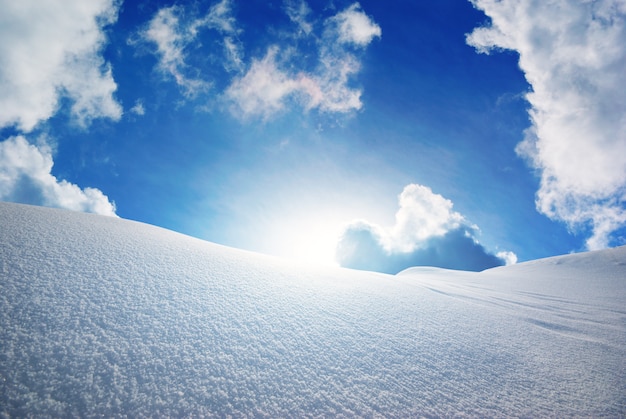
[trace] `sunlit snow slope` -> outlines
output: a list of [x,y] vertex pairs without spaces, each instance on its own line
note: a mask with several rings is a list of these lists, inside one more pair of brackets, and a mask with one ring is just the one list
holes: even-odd
[[475,273],[415,268],[395,276],[347,270],[302,268],[289,263],[208,243],[166,230],[126,220],[0,202],[0,416],[99,416],[110,417],[181,416],[290,417],[313,416],[498,416],[622,416],[626,414],[626,248],[560,257]]

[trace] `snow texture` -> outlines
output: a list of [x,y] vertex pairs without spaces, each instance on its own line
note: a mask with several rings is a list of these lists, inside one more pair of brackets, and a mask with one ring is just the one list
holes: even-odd
[[181,417],[185,416],[252,417],[453,417],[555,416],[618,417],[626,416],[626,247],[546,259],[474,273],[415,267],[395,276],[333,268],[307,268],[277,259],[223,247],[152,226],[116,218],[0,202],[0,417]]

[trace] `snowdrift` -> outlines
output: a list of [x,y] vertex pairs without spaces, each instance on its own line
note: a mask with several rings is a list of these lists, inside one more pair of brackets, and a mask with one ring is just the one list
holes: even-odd
[[448,417],[458,415],[489,417],[516,416],[625,416],[626,408],[626,247],[554,258],[474,273],[421,268],[410,269],[395,276],[330,268],[305,268],[277,259],[223,247],[152,226],[126,220],[0,202],[0,416],[162,417],[167,416],[301,417],[318,416]]

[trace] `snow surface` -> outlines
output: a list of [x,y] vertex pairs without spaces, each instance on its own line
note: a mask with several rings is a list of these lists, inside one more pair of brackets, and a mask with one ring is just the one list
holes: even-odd
[[626,413],[626,247],[547,259],[474,273],[415,267],[395,276],[333,268],[307,268],[276,259],[224,247],[151,226],[127,220],[0,202],[0,417],[48,416],[115,417],[193,416],[276,417],[346,417],[557,416],[623,417]]

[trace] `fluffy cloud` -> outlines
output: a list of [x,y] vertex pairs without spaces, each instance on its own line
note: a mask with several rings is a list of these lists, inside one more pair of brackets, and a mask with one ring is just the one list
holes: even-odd
[[44,144],[37,146],[29,144],[23,136],[15,136],[0,143],[0,200],[63,208],[79,211],[90,212],[104,215],[115,216],[115,206],[100,190],[93,188],[81,189],[76,185],[63,180],[59,180],[51,174],[53,163],[50,148]]
[[298,26],[299,35],[307,35],[316,41],[318,60],[316,68],[311,71],[302,70],[305,66],[299,61],[304,54],[289,48],[282,49],[275,45],[269,48],[264,58],[260,60],[253,60],[246,73],[235,79],[226,91],[225,97],[231,102],[233,113],[242,117],[260,116],[266,118],[283,109],[288,100],[292,100],[301,105],[305,110],[318,109],[324,112],[336,112],[345,113],[362,108],[361,91],[349,85],[351,77],[360,71],[360,62],[352,49],[365,47],[376,37],[381,37],[381,29],[361,9],[357,3],[329,18],[323,24],[323,33],[318,38],[313,30],[314,26],[306,20],[310,11],[305,1],[297,3],[287,2],[286,11],[291,20]]
[[84,126],[94,118],[107,117],[116,120],[121,117],[122,109],[113,96],[117,86],[113,79],[110,67],[99,54],[106,41],[102,28],[116,20],[118,2],[113,0],[75,1],[49,1],[21,0],[17,1],[2,1],[0,7],[0,127],[15,125],[23,132],[29,132],[40,122],[51,117],[58,109],[60,96],[72,99],[71,112],[77,123]]
[[192,97],[210,88],[212,83],[190,75],[195,72],[186,63],[186,55],[185,50],[197,37],[200,29],[214,29],[224,34],[223,43],[227,59],[224,65],[227,69],[240,68],[241,64],[240,52],[234,37],[237,32],[235,19],[232,15],[230,0],[222,0],[221,2],[213,6],[204,17],[191,19],[185,18],[184,8],[177,6],[173,6],[160,9],[148,24],[147,28],[140,33],[140,38],[145,41],[156,45],[156,54],[159,58],[158,68],[164,73],[172,77],[183,90],[186,97]]
[[[0,128],[11,126],[23,133],[28,133],[58,112],[60,98],[69,99],[70,109],[74,122],[85,128],[94,118],[104,117],[119,120],[123,110],[113,96],[117,88],[110,66],[99,54],[107,41],[102,28],[116,20],[118,2],[113,0],[75,1],[45,1],[21,0],[0,2]],[[100,190],[93,188],[82,189],[64,180],[59,180],[51,174],[53,161],[50,149],[46,144],[32,145],[22,136],[15,136],[0,142],[0,199],[4,200],[57,207],[115,216],[115,207]]]
[[516,264],[518,259],[516,254],[514,252],[508,251],[501,251],[496,253],[496,257],[505,262],[505,265],[509,265]]
[[145,108],[143,104],[143,101],[139,100],[138,99],[135,103],[135,104],[130,110],[130,112],[136,115],[142,116],[145,115]]
[[392,241],[387,245],[389,251],[411,252],[427,239],[442,236],[449,231],[459,228],[463,220],[462,215],[452,210],[453,203],[439,194],[434,194],[430,188],[420,185],[412,184],[405,187],[399,198],[399,210],[396,214],[396,223],[391,235]]
[[491,24],[474,30],[467,38],[468,43],[484,53],[500,49],[509,49],[519,52],[519,64],[533,90],[526,97],[531,106],[529,113],[532,124],[516,151],[541,173],[540,189],[537,194],[537,209],[553,219],[563,221],[573,228],[590,226],[592,231],[587,243],[589,250],[611,245],[613,232],[626,224],[626,94],[626,2],[622,0],[573,1],[561,0],[542,2],[527,0],[508,1],[472,0],[473,4],[491,17]]
[[468,224],[462,215],[452,210],[452,202],[422,185],[412,184],[405,187],[399,198],[399,207],[395,224],[390,230],[365,221],[356,221],[347,226],[337,246],[336,259],[342,267],[376,271],[394,274],[412,266],[435,266],[444,268],[479,271],[492,267],[516,262],[517,258],[512,252],[501,252],[496,255],[491,254],[474,238],[477,228]]
[[339,13],[329,20],[329,24],[336,27],[332,30],[338,35],[337,40],[342,43],[351,43],[363,47],[368,45],[374,37],[380,37],[382,32],[380,27],[376,24],[366,15],[362,11],[359,4],[355,3],[347,9]]

